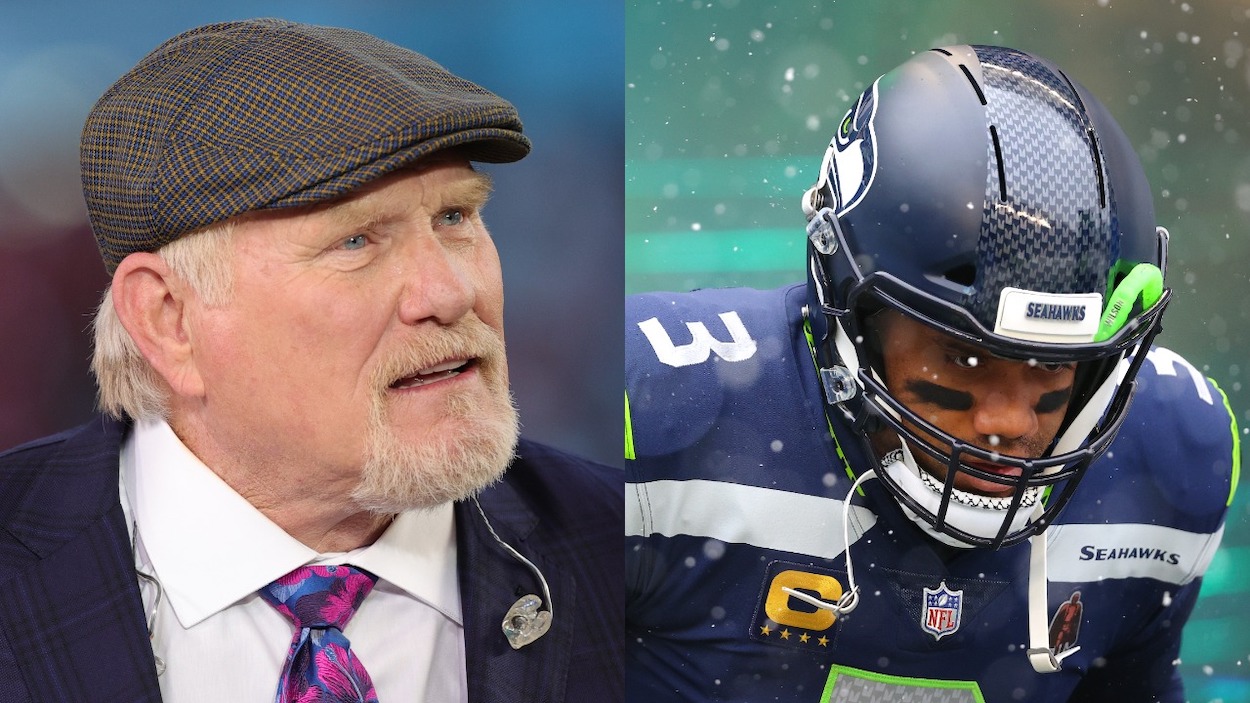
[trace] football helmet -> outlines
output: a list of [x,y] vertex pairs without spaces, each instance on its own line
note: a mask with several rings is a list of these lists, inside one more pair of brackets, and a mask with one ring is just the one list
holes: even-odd
[[[956,546],[1000,547],[1017,543],[1047,528],[1069,500],[1090,463],[1105,451],[1124,419],[1140,368],[1171,296],[1163,281],[1168,237],[1155,223],[1150,186],[1128,139],[1102,104],[1049,61],[1017,50],[986,46],[954,46],[921,53],[871,84],[840,123],[825,154],[816,184],[802,196],[808,231],[808,322],[829,410],[846,414],[866,444],[870,434],[890,428],[906,441],[883,458],[876,473],[909,517],[935,538]],[[1059,433],[1042,457],[1008,456],[952,435],[907,407],[885,386],[869,318],[886,307],[998,357],[1034,363],[1075,365],[1075,381]],[[1010,497],[992,498],[959,490],[954,483],[959,474],[1011,486]],[[942,480],[918,468],[913,453],[922,451],[948,467]],[[1010,469],[1011,477],[977,468],[987,463]]]

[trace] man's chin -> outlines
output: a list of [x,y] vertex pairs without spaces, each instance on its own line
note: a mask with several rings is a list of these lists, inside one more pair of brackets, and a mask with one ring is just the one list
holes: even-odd
[[429,508],[473,496],[499,480],[513,459],[519,434],[517,414],[509,399],[489,408],[477,407],[466,413],[451,411],[447,420],[427,429],[420,438],[408,439],[384,422],[375,424],[370,431],[366,459],[360,482],[352,494],[353,500],[364,510],[381,513],[394,513],[408,510]]

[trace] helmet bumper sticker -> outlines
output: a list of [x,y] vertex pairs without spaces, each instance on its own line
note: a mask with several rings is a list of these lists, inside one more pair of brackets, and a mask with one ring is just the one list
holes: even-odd
[[[865,91],[852,109],[847,113],[826,150],[817,182],[804,195],[802,202],[805,213],[809,219],[823,206],[828,206],[840,217],[858,205],[870,188],[875,177],[877,164],[877,149],[874,123],[879,79],[869,90]],[[817,204],[812,200],[816,194],[827,189],[834,202]]]
[[1096,292],[1088,293],[1064,294],[1033,291],[1010,287],[1006,287],[1001,291],[994,333],[1002,336],[1029,341],[1060,343],[1088,343],[1093,341],[1099,329],[1102,309],[1102,295]]

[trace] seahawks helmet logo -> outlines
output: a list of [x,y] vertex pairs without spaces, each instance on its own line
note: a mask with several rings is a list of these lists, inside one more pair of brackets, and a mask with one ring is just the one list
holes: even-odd
[[847,114],[839,126],[826,152],[816,190],[832,193],[834,200],[832,207],[838,217],[853,209],[863,198],[874,180],[876,166],[876,143],[874,121],[877,102],[877,82],[871,88],[863,93],[857,103]]

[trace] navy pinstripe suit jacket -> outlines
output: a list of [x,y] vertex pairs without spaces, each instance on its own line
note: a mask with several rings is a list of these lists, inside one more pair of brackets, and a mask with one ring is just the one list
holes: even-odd
[[[0,703],[124,703],[161,700],[118,489],[118,452],[129,425],[98,417],[84,426],[0,454]],[[509,646],[499,627],[504,613],[521,594],[542,592],[531,571],[496,545],[473,505],[455,505],[459,572],[464,617],[469,694],[471,703],[617,701],[623,700],[623,564],[622,560],[623,486],[621,473],[522,439],[515,462],[503,481],[482,493],[480,503],[500,536],[540,568],[550,585],[555,615],[548,634],[517,651]]]

